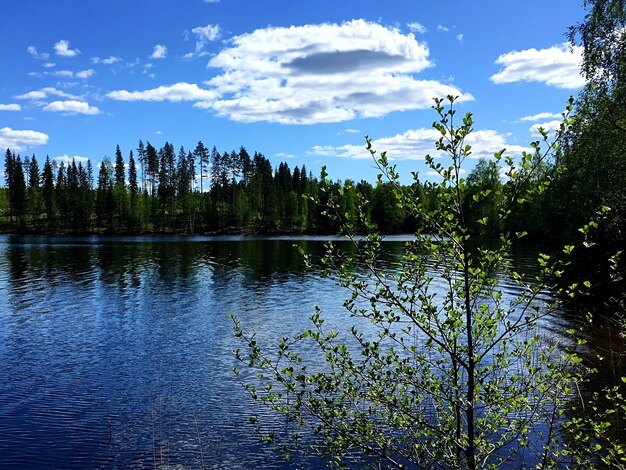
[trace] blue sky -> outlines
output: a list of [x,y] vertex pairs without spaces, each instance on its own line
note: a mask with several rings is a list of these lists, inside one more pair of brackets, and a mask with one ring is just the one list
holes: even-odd
[[[332,179],[374,180],[376,172],[363,147],[363,135],[370,134],[379,150],[385,150],[407,177],[412,170],[429,179],[422,157],[434,149],[432,98],[450,93],[460,96],[459,111],[474,113],[476,124],[472,142],[476,157],[489,155],[503,147],[516,154],[537,138],[532,126],[553,128],[570,95],[577,95],[583,83],[579,73],[580,50],[565,46],[567,27],[583,19],[582,1],[565,0],[510,2],[358,0],[311,1],[235,0],[88,0],[22,0],[1,2],[0,59],[3,70],[0,86],[0,147],[45,159],[90,158],[96,163],[113,154],[118,143],[126,158],[141,138],[160,148],[166,141],[192,150],[199,140],[224,152],[243,147],[265,154],[275,165],[284,160],[292,167],[304,164],[315,173],[325,164]],[[468,172],[477,160],[467,161]]]

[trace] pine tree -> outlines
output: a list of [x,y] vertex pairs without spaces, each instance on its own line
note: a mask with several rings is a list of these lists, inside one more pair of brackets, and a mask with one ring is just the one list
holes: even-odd
[[78,180],[78,193],[79,195],[76,202],[77,206],[77,219],[78,217],[77,228],[77,232],[85,232],[89,230],[91,224],[92,210],[92,193],[89,172],[91,168],[89,159],[87,162],[87,171],[79,161],[77,172]]
[[101,161],[98,177],[98,183],[96,193],[96,211],[98,218],[100,227],[110,226],[108,227],[113,229],[113,184],[111,174],[111,163],[107,156]]
[[[173,145],[168,142],[166,142],[163,148],[160,149],[158,154],[160,162],[158,196],[161,204],[162,224],[162,229],[165,230],[165,221],[166,213],[169,209],[170,215],[170,220],[173,221],[175,210],[174,205],[173,207],[176,188],[175,183],[175,154]],[[175,224],[171,223],[172,227]]]
[[15,155],[7,148],[5,155],[5,170],[4,168],[5,180],[8,188],[9,198],[9,213],[11,224],[13,223],[14,209],[14,198],[12,198],[12,193],[14,185],[14,175]]
[[154,197],[156,190],[156,181],[159,171],[159,159],[157,151],[148,141],[145,150],[145,154],[144,158],[146,162],[148,178],[150,179],[150,195]]
[[239,152],[239,159],[241,168],[242,180],[243,186],[247,187],[250,183],[253,171],[253,166],[252,161],[245,147],[241,146]]
[[68,216],[73,232],[78,232],[80,225],[80,217],[79,215],[81,202],[80,198],[78,169],[74,158],[71,164],[68,163],[66,189],[67,193],[66,198],[67,202]]
[[57,212],[54,182],[54,172],[48,155],[44,165],[42,176],[42,193],[45,213],[46,213],[47,226],[48,230],[53,229],[56,223]]
[[128,177],[129,181],[130,201],[130,218],[133,231],[136,227],[136,224],[138,216],[138,211],[139,191],[137,173],[134,157],[132,149],[129,155],[129,162]]
[[200,193],[204,193],[203,182],[208,164],[208,150],[201,141],[199,141],[193,153],[198,163],[200,172]]
[[66,176],[65,165],[62,160],[57,169],[56,178],[55,190],[56,204],[59,211],[60,224],[64,227],[67,225],[68,215],[67,216],[66,187]]
[[11,173],[11,183],[13,185],[9,187],[9,196],[11,201],[11,205],[20,226],[24,226],[24,218],[26,206],[25,202],[26,194],[26,185],[22,163],[21,157],[18,154],[17,158],[13,153]]
[[34,154],[33,154],[29,164],[28,179],[28,211],[35,227],[38,228],[41,215],[43,209],[42,204],[40,184],[41,175],[39,169],[38,163]]
[[136,166],[132,149],[129,155],[129,188],[131,195],[136,195],[138,192],[138,186]]
[[122,153],[118,144],[115,152],[116,157],[115,170],[115,177],[116,185],[123,187],[125,186],[125,166]]
[[142,140],[139,140],[137,151],[138,159],[141,169],[142,192],[142,193],[146,193],[146,184],[144,164],[145,162],[145,148]]

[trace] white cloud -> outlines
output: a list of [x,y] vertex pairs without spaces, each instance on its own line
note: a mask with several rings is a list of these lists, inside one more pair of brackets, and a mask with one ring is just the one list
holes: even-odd
[[177,102],[184,101],[206,101],[215,99],[217,95],[214,91],[202,89],[195,84],[181,82],[168,86],[161,86],[157,88],[143,91],[134,91],[120,90],[109,92],[106,96],[112,99],[122,101],[154,101],[158,102],[165,101]]
[[221,2],[219,1],[221,0],[204,0],[204,3],[212,4],[217,3]]
[[29,147],[47,144],[49,136],[41,132],[30,130],[14,130],[8,127],[0,128],[0,148],[5,149],[9,148],[15,152],[20,152],[25,150]]
[[436,29],[440,32],[449,32],[450,30],[450,28],[439,24]]
[[539,131],[540,127],[550,135],[553,136],[560,128],[563,120],[553,120],[546,122],[533,124],[529,129],[532,136],[537,137],[541,137],[541,133]]
[[162,131],[161,130],[157,130],[156,132],[155,130],[155,134],[160,135],[162,135]]
[[16,99],[33,100],[45,99],[48,95],[42,90],[34,90],[21,95],[16,95],[15,97]]
[[463,43],[464,38],[464,34],[458,34],[457,36],[456,34],[456,39],[461,43]]
[[47,71],[43,73],[46,75],[55,76],[65,78],[72,78],[89,79],[96,72],[92,69],[88,69],[77,72],[75,72],[68,70],[57,70],[49,72]]
[[27,52],[32,56],[35,58],[42,60],[46,60],[50,57],[48,53],[39,53],[35,47],[33,46],[28,46],[27,48]]
[[56,66],[56,64],[51,62],[46,62],[42,64],[42,67],[47,68],[51,68],[55,66]]
[[412,22],[407,24],[407,26],[409,30],[416,33],[423,34],[427,32],[427,30],[425,26],[417,22]]
[[51,160],[58,162],[62,162],[66,164],[66,165],[72,163],[72,161],[76,161],[77,165],[79,164],[77,163],[87,163],[87,161],[91,159],[89,157],[79,156],[70,156],[66,154],[64,155],[55,157]]
[[80,97],[72,94],[66,93],[53,87],[46,87],[41,89],[28,92],[24,94],[15,96],[16,99],[33,100],[38,100],[45,99],[49,96],[56,96],[69,99],[75,100],[80,99]]
[[296,158],[296,155],[289,153],[283,152],[279,152],[274,155],[275,157],[287,159]]
[[156,45],[155,45],[154,49],[150,57],[154,59],[162,59],[167,57],[167,50],[166,46],[158,44]]
[[118,57],[112,56],[107,57],[109,58],[105,58],[95,57],[91,58],[91,62],[94,64],[101,64],[110,65],[118,62],[122,60]]
[[495,63],[504,67],[500,71],[490,77],[495,84],[510,83],[521,81],[535,81],[559,88],[574,89],[584,86],[585,82],[580,72],[580,66],[582,59],[582,47],[576,46],[570,49],[567,42],[544,49],[529,49],[521,51],[513,51],[499,56]]
[[[435,143],[441,136],[440,132],[434,129],[421,128],[407,131],[402,134],[372,140],[372,148],[378,152],[386,151],[388,158],[396,160],[422,160],[427,153],[433,156],[439,155],[435,149]],[[493,130],[478,130],[470,134],[466,139],[465,143],[472,146],[471,158],[488,158],[503,148],[506,148],[508,154],[518,154],[529,149],[517,145],[507,144],[505,136]],[[372,159],[371,155],[364,145],[323,146],[317,145],[308,150],[307,155],[324,156],[357,159]]]
[[74,72],[67,70],[57,70],[57,71],[46,73],[47,74],[64,78],[73,78],[74,76]]
[[200,89],[198,85],[183,82],[142,91],[115,90],[107,94],[109,98],[127,101],[195,101],[194,107],[213,110],[219,115],[238,121],[249,122],[265,121],[289,124],[304,124],[345,121],[358,117],[379,117],[395,111],[429,108],[434,97],[442,97],[450,94],[460,96],[459,101],[473,100],[472,95],[453,86],[432,80],[418,80],[414,75],[431,66],[427,45],[417,41],[413,34],[404,35],[398,30],[362,20],[355,20],[341,24],[327,24],[269,28],[262,29],[230,39],[229,45],[209,61],[208,67],[220,69],[222,73],[205,82],[207,89]]
[[22,107],[18,104],[0,104],[0,111],[21,111]]
[[96,106],[91,106],[86,102],[74,100],[69,100],[65,101],[54,101],[50,103],[43,108],[44,111],[57,112],[61,112],[69,114],[77,114],[95,115],[100,113],[100,110]]
[[186,54],[184,57],[188,58],[194,56],[194,55],[199,56],[205,55],[204,48],[208,42],[216,41],[220,36],[220,29],[219,25],[208,24],[207,26],[193,28],[191,32],[196,36],[195,52]]
[[542,112],[537,114],[526,116],[525,116],[519,119],[519,121],[527,122],[531,122],[541,120],[547,119],[560,118],[562,117],[560,113],[559,113]]
[[61,40],[54,44],[55,53],[59,56],[64,57],[73,57],[79,54],[81,50],[75,49],[70,49],[69,45],[69,41],[65,40]]
[[345,129],[345,132],[348,133],[353,134],[357,134],[361,132],[359,129],[347,128],[349,129]]
[[95,73],[93,69],[88,69],[76,73],[75,75],[77,78],[86,79],[90,78]]
[[220,99],[210,102],[196,103],[197,107],[214,109],[219,115],[246,122],[268,121],[290,124],[303,124],[344,121],[359,117],[379,117],[394,111],[426,108],[432,106],[432,98],[458,94],[461,101],[473,99],[471,95],[462,92],[457,88],[435,81],[417,80],[413,75],[432,65],[428,58],[429,51],[426,45],[417,41],[413,34],[404,35],[396,29],[362,20],[354,20],[341,24],[326,24],[285,27],[270,27],[232,38],[229,47],[223,50],[209,61],[209,67],[222,69],[223,73],[206,82],[220,94]]

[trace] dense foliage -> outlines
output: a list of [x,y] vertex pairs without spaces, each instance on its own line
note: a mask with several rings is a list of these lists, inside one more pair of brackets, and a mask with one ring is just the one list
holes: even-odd
[[[604,205],[611,209],[593,237],[594,248],[577,254],[572,261],[574,266],[573,273],[585,273],[595,287],[595,299],[612,303],[614,309],[622,310],[626,284],[616,277],[612,283],[605,282],[612,267],[608,260],[617,252],[624,251],[626,231],[626,5],[623,0],[590,0],[585,2],[587,12],[584,21],[569,28],[570,45],[581,47],[583,55],[582,72],[587,83],[575,103],[575,116],[563,137],[563,151],[557,161],[545,168],[545,176],[553,181],[550,189],[532,201],[532,211],[521,214],[517,223],[535,237],[551,240],[580,240],[579,228],[595,217]],[[624,273],[626,265],[620,260],[618,269]]]

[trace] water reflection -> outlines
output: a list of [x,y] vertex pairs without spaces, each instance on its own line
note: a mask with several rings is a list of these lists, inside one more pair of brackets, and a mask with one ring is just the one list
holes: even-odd
[[[252,412],[250,402],[232,376],[234,342],[228,313],[237,313],[268,339],[307,328],[308,319],[320,297],[332,299],[335,285],[304,273],[302,258],[289,240],[266,240],[110,239],[104,238],[62,239],[1,237],[0,242],[0,365],[4,380],[0,381],[0,451],[3,468],[153,467],[162,463],[188,467],[275,468],[303,465],[297,461],[288,465],[273,450],[260,445],[245,420]],[[311,252],[321,248],[321,242],[298,242]],[[340,308],[339,303],[330,301],[326,308]]]
[[[73,468],[88,467],[153,468],[161,464],[214,468],[287,468],[322,466],[318,460],[286,462],[272,450],[259,444],[245,418],[259,411],[236,382],[231,370],[235,363],[231,351],[240,345],[233,339],[229,314],[234,313],[265,342],[306,330],[317,303],[334,324],[347,331],[353,319],[346,318],[341,307],[344,296],[329,279],[320,279],[318,269],[307,270],[294,243],[318,260],[324,250],[322,239],[267,239],[251,237],[219,238],[61,238],[0,236],[0,452],[3,468]],[[390,269],[403,248],[403,239],[384,244]],[[526,273],[532,267],[528,253],[514,256],[518,268]]]

